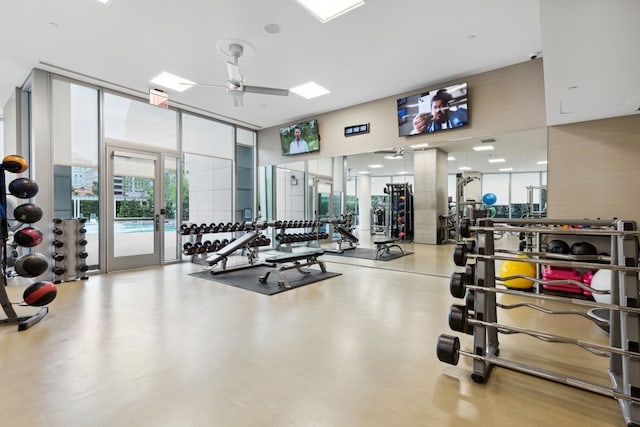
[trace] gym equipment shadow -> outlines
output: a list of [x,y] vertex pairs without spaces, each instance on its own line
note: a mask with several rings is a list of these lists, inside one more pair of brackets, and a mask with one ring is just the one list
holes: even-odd
[[266,283],[260,283],[258,279],[271,267],[265,266],[256,266],[258,267],[235,270],[223,273],[213,274],[207,270],[189,274],[189,275],[223,284],[267,295],[272,295],[301,287],[313,283],[341,275],[340,273],[323,272],[319,270],[311,269],[303,269],[310,274],[302,275],[294,269],[282,273],[286,275],[290,287],[283,287],[278,284],[279,278],[279,273],[271,273]]
[[376,250],[367,248],[358,248],[354,249],[348,249],[341,253],[337,252],[326,252],[327,255],[336,256],[374,260],[381,261],[390,261],[404,256],[413,254],[413,252],[407,252],[403,253],[399,252],[384,252],[377,257],[379,258],[374,258]]

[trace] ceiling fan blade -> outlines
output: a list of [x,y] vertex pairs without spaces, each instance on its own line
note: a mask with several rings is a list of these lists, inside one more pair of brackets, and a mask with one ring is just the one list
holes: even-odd
[[239,70],[239,69],[238,65],[230,62],[227,62],[227,68],[229,81],[230,81],[234,83],[238,83],[242,82],[242,76]]
[[244,85],[244,91],[247,92],[252,93],[272,95],[283,96],[288,96],[289,90],[285,89],[281,89],[265,87],[254,86]]
[[238,91],[237,92],[233,91],[233,92],[230,91],[229,93],[231,94],[234,102],[234,106],[237,107],[239,107],[243,106],[243,93]]
[[182,85],[192,86],[207,87],[214,87],[227,88],[227,86],[225,85],[216,84],[196,83],[179,83]]

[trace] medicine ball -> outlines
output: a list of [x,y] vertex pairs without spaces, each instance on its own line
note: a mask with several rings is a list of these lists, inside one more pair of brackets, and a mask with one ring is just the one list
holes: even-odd
[[42,209],[38,206],[32,203],[26,203],[16,207],[13,212],[16,220],[23,223],[35,223],[39,221],[42,217],[43,213]]
[[484,204],[488,205],[492,205],[496,203],[497,201],[497,196],[493,193],[487,193],[483,195],[482,200]]
[[34,247],[38,245],[42,242],[43,238],[43,233],[39,229],[32,227],[26,227],[17,231],[14,235],[14,241],[17,245],[25,247]]
[[36,182],[28,178],[17,178],[10,182],[8,187],[9,191],[13,196],[24,199],[28,199],[34,197],[38,192],[39,188]]
[[22,173],[27,169],[28,165],[27,161],[23,157],[16,155],[8,155],[3,159],[2,164],[3,168],[8,171],[14,173]]
[[14,268],[17,274],[23,277],[37,277],[49,269],[49,262],[46,256],[40,253],[30,253],[21,256],[16,260]]
[[25,303],[31,306],[43,306],[48,304],[56,298],[57,294],[57,288],[53,283],[46,281],[38,281],[27,287],[23,293],[23,298]]
[[572,245],[569,252],[573,255],[597,255],[598,253],[596,247],[592,244],[588,242],[577,242]]
[[556,254],[570,254],[570,247],[565,241],[556,239],[549,241],[546,245],[546,252]]
[[[595,290],[607,291],[611,292],[611,287],[612,277],[613,271],[605,269],[601,269],[595,272],[591,280],[590,287]],[[596,302],[608,304],[611,304],[612,302],[611,294],[599,294],[594,292],[592,295]]]
[[[502,278],[511,276],[520,275],[535,278],[536,276],[536,269],[535,264],[521,261],[509,261],[504,261],[499,270],[499,274]],[[525,278],[516,278],[502,281],[507,288],[516,289],[529,289],[533,287],[534,283],[533,281]],[[525,256],[516,256],[519,258],[528,258]]]

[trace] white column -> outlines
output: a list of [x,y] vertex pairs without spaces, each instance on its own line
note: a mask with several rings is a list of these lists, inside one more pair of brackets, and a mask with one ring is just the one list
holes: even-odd
[[363,236],[370,233],[371,225],[371,179],[370,175],[359,175],[358,184],[359,211],[358,222],[360,235]]

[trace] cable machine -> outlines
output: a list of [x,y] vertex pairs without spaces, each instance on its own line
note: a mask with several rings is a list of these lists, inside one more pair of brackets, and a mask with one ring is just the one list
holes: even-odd
[[413,212],[413,194],[411,184],[405,183],[387,183],[384,192],[389,195],[388,202],[389,236],[401,239],[407,241],[413,240],[414,229]]

